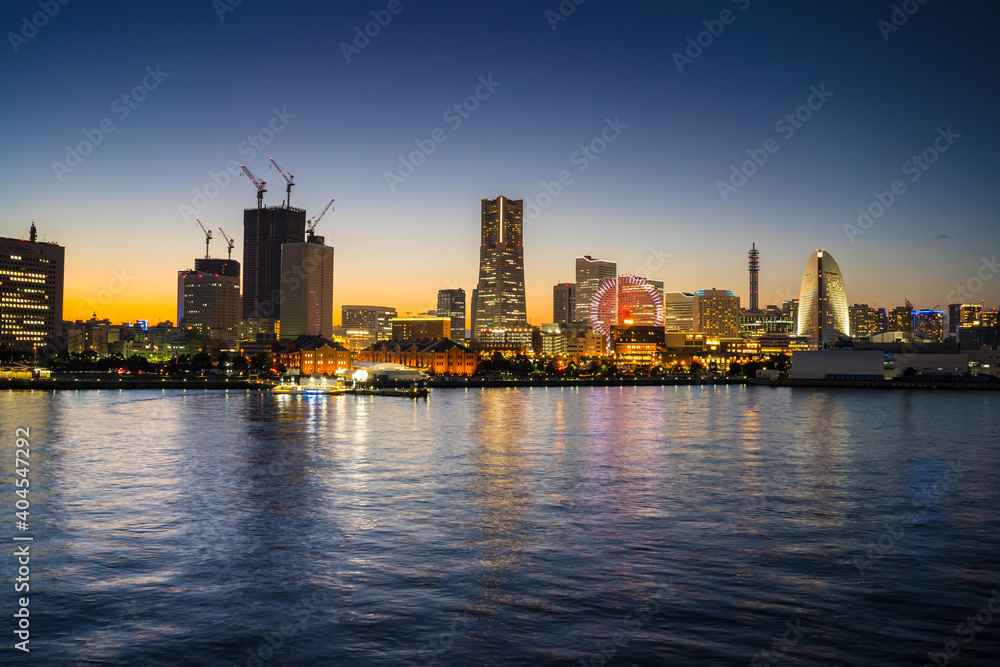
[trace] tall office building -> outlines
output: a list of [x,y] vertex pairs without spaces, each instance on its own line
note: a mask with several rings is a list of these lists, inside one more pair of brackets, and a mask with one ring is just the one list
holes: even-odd
[[526,324],[527,318],[526,314],[523,260],[523,200],[510,200],[502,195],[493,200],[482,199],[481,220],[480,266],[473,326],[473,340],[481,340],[481,330],[488,328],[505,328]]
[[28,240],[0,237],[0,349],[33,353],[35,349],[44,345],[54,336],[62,335],[63,317],[64,257],[65,248],[55,243],[37,242],[37,231],[32,221]]
[[572,283],[558,283],[553,288],[553,323],[566,325],[574,321],[575,313],[576,291],[576,285]]
[[666,331],[695,331],[693,318],[694,310],[694,294],[683,292],[665,292],[664,297],[664,325]]
[[735,338],[739,336],[740,326],[740,298],[730,290],[718,290],[713,288],[709,290],[697,290],[694,294],[692,318],[696,331],[703,332],[712,336]]
[[280,286],[281,296],[281,336],[285,339],[295,339],[301,336],[320,336],[329,339],[333,334],[334,248],[325,245],[323,236],[310,235],[306,242],[282,244],[281,262],[283,279]]
[[850,321],[850,327],[852,334],[855,338],[869,337],[886,331],[886,312],[884,308],[873,308],[867,304],[860,304],[856,303],[849,307]]
[[358,305],[342,305],[342,320],[341,324],[345,329],[354,331],[363,330],[369,331],[377,341],[392,340],[392,327],[391,320],[396,317],[396,309],[391,307]]
[[196,258],[194,266],[195,270],[209,273],[213,273],[225,276],[240,278],[240,263],[236,260],[217,258]]
[[416,317],[392,318],[390,324],[392,331],[392,340],[402,341],[424,339],[448,339],[451,334],[452,321],[450,317],[441,317],[420,316]]
[[574,321],[590,323],[590,311],[593,298],[601,283],[608,279],[616,277],[617,273],[617,265],[614,261],[595,259],[590,256],[576,257],[576,297]]
[[464,289],[444,289],[438,291],[437,308],[437,316],[451,318],[450,337],[453,342],[464,345],[465,341],[466,315],[466,295]]
[[305,241],[306,214],[304,209],[289,207],[267,207],[259,210],[259,222],[257,208],[244,209],[244,282],[242,315],[244,319],[259,318],[281,319],[281,284],[282,280],[281,255],[281,245],[287,243],[300,243]]
[[948,328],[949,334],[957,334],[957,330],[960,325],[969,324],[980,321],[982,310],[981,304],[968,304],[957,303],[953,304],[948,304]]
[[759,252],[753,243],[748,255],[749,263],[749,310],[755,312],[759,310],[759,286],[758,282],[759,274]]
[[912,331],[913,319],[913,308],[909,305],[897,306],[887,313],[887,331],[895,332]]
[[210,338],[236,340],[240,314],[240,290],[238,278],[195,270],[178,271],[177,304],[177,321],[180,328],[193,329]]
[[832,256],[824,250],[816,250],[809,258],[804,271],[800,295],[798,317],[798,335],[807,337],[811,348],[818,349],[835,342],[839,335],[850,336],[851,332],[847,300],[843,277],[838,265]]

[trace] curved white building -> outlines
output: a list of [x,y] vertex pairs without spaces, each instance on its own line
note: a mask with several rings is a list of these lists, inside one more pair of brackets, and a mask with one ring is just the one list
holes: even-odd
[[850,336],[849,310],[842,273],[834,258],[824,250],[816,250],[810,257],[806,265],[802,281],[798,314],[798,336],[808,336],[810,346],[814,349],[820,349],[826,344],[833,344],[839,335]]

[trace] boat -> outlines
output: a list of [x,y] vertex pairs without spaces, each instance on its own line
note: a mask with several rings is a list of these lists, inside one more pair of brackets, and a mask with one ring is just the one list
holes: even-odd
[[341,386],[337,385],[310,385],[304,386],[296,384],[281,384],[274,386],[271,390],[273,393],[285,395],[339,395],[347,393],[348,390]]

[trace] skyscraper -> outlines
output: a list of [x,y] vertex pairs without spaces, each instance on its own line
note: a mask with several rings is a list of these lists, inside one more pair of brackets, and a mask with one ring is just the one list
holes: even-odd
[[754,242],[748,256],[749,262],[749,310],[755,312],[759,310],[759,288],[758,284],[759,272],[759,252],[755,247]]
[[553,323],[566,325],[574,321],[575,313],[576,291],[576,285],[572,283],[558,283],[553,288]]
[[65,248],[55,243],[37,242],[36,228],[32,221],[28,240],[8,238],[0,238],[0,349],[13,350],[30,353],[49,342],[50,337],[62,334],[63,314],[64,259]]
[[300,243],[305,241],[305,229],[306,223],[305,210],[292,207],[268,207],[259,209],[259,224],[257,207],[244,210],[243,319],[264,318],[281,319],[280,303],[282,274],[281,263],[281,246],[285,243]]
[[693,315],[694,311],[694,294],[683,292],[667,292],[664,296],[664,323],[666,331],[695,331]]
[[281,299],[281,337],[287,339],[295,339],[301,336],[321,336],[328,339],[333,332],[334,248],[325,245],[323,236],[310,235],[307,242],[288,243],[282,244],[282,281],[280,285]]
[[824,250],[816,250],[807,261],[803,276],[800,295],[798,317],[798,335],[808,337],[810,347],[817,349],[833,344],[839,336],[851,336],[847,299],[843,277],[838,265],[832,256]]
[[614,261],[595,259],[590,256],[576,257],[576,297],[574,321],[579,322],[590,323],[590,314],[591,306],[594,295],[603,281],[617,276],[617,265]]
[[511,200],[501,196],[493,200],[482,199],[481,226],[480,267],[473,327],[473,338],[478,341],[484,328],[502,328],[526,324],[526,314],[523,260],[523,200]]
[[196,258],[194,265],[195,270],[227,276],[231,277],[240,278],[240,263],[236,260],[217,258]]
[[868,337],[884,332],[886,329],[886,312],[884,308],[873,308],[867,304],[856,304],[849,307],[850,321],[850,327],[852,334],[855,338]]
[[461,344],[465,345],[466,311],[466,295],[464,289],[444,289],[438,291],[437,306],[437,316],[451,318],[450,337],[452,341]]

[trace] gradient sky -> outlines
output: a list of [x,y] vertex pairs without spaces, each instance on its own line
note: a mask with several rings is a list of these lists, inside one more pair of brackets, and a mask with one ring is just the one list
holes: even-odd
[[[892,1],[788,2],[611,3],[588,0],[552,27],[560,2],[408,2],[349,63],[341,48],[389,2],[265,2],[68,3],[35,32],[23,24],[40,10],[38,0],[0,5],[5,113],[0,189],[5,203],[0,236],[25,236],[33,218],[44,238],[66,246],[66,319],[97,315],[117,321],[176,319],[176,273],[204,254],[204,236],[182,212],[229,161],[243,162],[268,182],[267,205],[282,202],[285,182],[268,164],[269,156],[297,175],[291,203],[314,215],[334,196],[337,201],[317,229],[336,248],[335,321],[344,302],[394,306],[402,313],[433,309],[438,289],[476,286],[480,199],[500,195],[537,202],[544,185],[567,169],[574,180],[524,229],[528,315],[533,324],[550,321],[552,284],[574,280],[574,257],[585,254],[618,261],[619,271],[663,280],[668,291],[727,287],[747,301],[746,251],[754,241],[761,252],[760,304],[797,297],[803,268],[814,248],[829,250],[843,270],[849,302],[943,307],[963,284],[990,307],[1000,304],[1000,269],[982,263],[1000,253],[997,83],[999,6],[992,2],[926,2],[886,39],[877,22],[892,20]],[[243,175],[235,177],[196,213],[206,225],[237,237],[234,258],[242,260],[242,208],[255,206],[255,190]],[[724,202],[716,185],[771,137],[779,148]],[[849,239],[844,227],[898,178],[907,188],[864,233]],[[438,127],[448,138],[392,191],[384,177]],[[106,118],[115,126],[72,171],[57,175],[54,166]],[[940,127],[960,137],[914,182],[903,164],[933,146]],[[790,137],[774,123],[807,102],[812,86],[833,93]],[[443,114],[476,91],[481,76],[500,84],[457,128]],[[578,148],[599,137],[609,118],[628,126],[582,171]],[[117,99],[147,79],[147,67],[168,73],[124,119]],[[294,115],[260,152],[240,145],[269,125],[275,108]],[[673,56],[707,27],[723,30],[680,72]],[[222,239],[212,241],[213,257],[226,254]],[[733,22],[711,24],[727,9]]]

